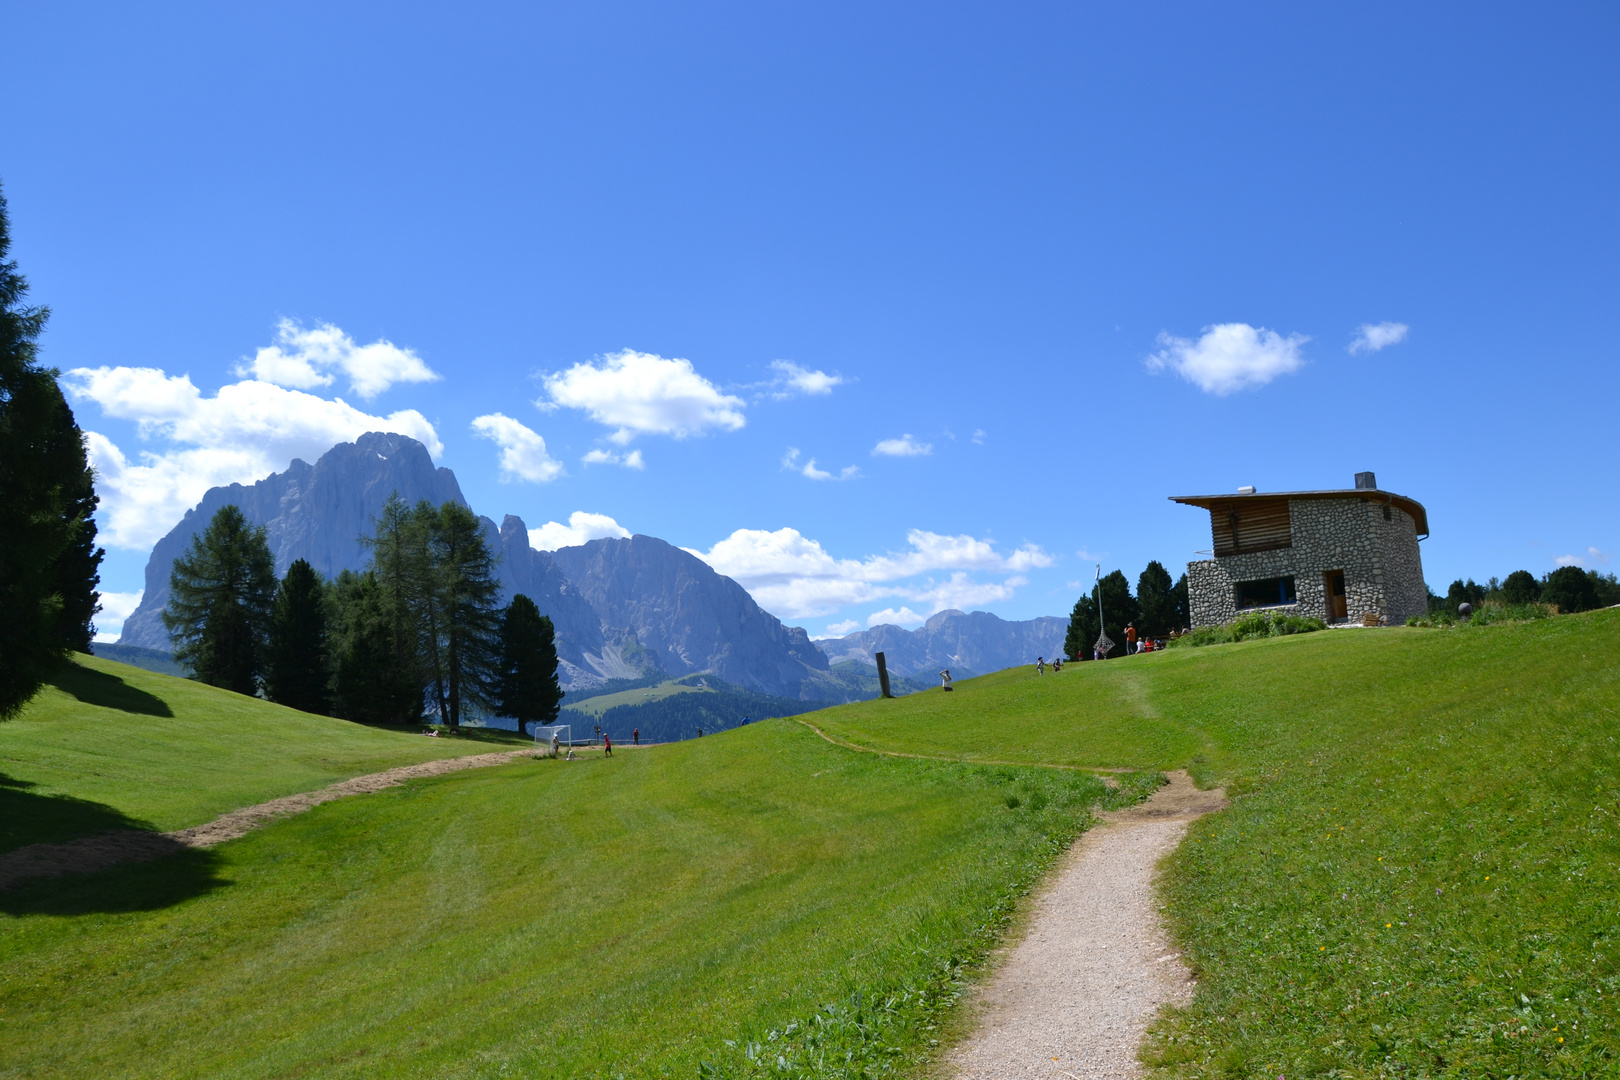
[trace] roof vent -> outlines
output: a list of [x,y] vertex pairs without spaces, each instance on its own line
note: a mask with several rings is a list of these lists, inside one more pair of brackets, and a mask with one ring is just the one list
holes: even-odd
[[1375,474],[1370,471],[1365,472],[1360,472],[1355,474],[1355,488],[1358,490],[1377,490],[1377,485]]
[[1252,495],[1256,493],[1256,489],[1252,484],[1239,487],[1238,494],[1243,495]]

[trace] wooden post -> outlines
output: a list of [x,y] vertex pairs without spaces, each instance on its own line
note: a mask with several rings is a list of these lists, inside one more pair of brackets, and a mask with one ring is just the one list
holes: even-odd
[[882,698],[892,698],[889,676],[887,671],[885,654],[878,651],[875,655]]

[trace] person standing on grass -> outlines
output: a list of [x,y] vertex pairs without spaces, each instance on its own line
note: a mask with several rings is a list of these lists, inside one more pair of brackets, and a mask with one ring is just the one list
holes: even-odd
[[1037,673],[1040,675],[1044,675],[1045,671],[1045,663],[1043,655],[1042,657],[1038,657],[1037,668]]
[[950,692],[952,689],[952,678],[948,668],[943,670],[939,673],[942,680],[942,687],[943,691]]
[[604,743],[604,752],[606,757],[612,757],[612,748],[611,737],[604,733],[603,737]]
[[1137,650],[1137,639],[1138,635],[1133,623],[1128,623],[1125,631],[1126,645],[1126,655],[1134,654]]
[[635,728],[633,731],[633,745],[639,746],[639,728]]
[[556,758],[559,752],[559,735],[554,729],[551,738],[551,757]]

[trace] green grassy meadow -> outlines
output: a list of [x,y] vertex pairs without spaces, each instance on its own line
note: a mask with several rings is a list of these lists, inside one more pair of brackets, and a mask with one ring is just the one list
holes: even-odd
[[809,716],[831,736],[893,751],[962,759],[1167,768],[1186,764],[1204,784],[1222,783],[1237,797],[1229,810],[1198,822],[1166,868],[1172,922],[1201,976],[1197,1000],[1156,1030],[1149,1059],[1170,1077],[1620,1076],[1620,682],[1620,609],[1530,622],[1447,630],[1336,631],[1072,665],[1056,676],[1018,669],[890,702],[851,705]]
[[640,688],[588,698],[570,705],[565,697],[564,704],[564,714],[558,722],[567,722],[569,712],[580,714],[592,718],[600,717],[605,710],[618,706],[629,705],[633,706],[663,699],[678,693],[712,693],[707,688],[669,680],[652,687]]
[[[1011,918],[1019,898],[1110,795],[1093,776],[1045,770],[920,763],[847,752],[791,721],[770,721],[711,738],[572,762],[530,759],[333,802],[214,849],[77,877],[34,882],[0,894],[0,1077],[696,1076],[707,1066],[727,1076],[776,1074],[778,1057],[806,1076],[896,1075],[926,1060],[965,978]],[[262,733],[236,716],[233,742],[189,749],[225,758],[298,742],[305,757],[345,733],[317,727]],[[173,728],[216,721],[183,706],[191,686],[171,681],[146,690],[173,703]],[[236,768],[166,778],[175,787],[236,786]],[[10,734],[11,769],[39,744]],[[133,753],[140,768],[170,751],[161,745]],[[240,699],[243,714],[272,707]]]
[[[1229,809],[1198,821],[1164,868],[1168,916],[1200,978],[1194,1002],[1155,1025],[1144,1054],[1158,1077],[1604,1077],[1620,1075],[1620,904],[1620,609],[1463,629],[1334,630],[1069,666],[1057,676],[1018,668],[899,699],[842,706],[802,717],[831,737],[884,755],[832,745],[795,720],[769,721],[708,738],[573,762],[524,761],[331,803],[210,851],[0,893],[0,1076],[438,1076],[699,1077],[921,1075],[964,1018],[955,1001],[1033,883],[1084,824],[1102,786],[1084,768],[1137,769],[1116,801],[1140,796],[1155,770],[1184,767],[1235,796]],[[0,724],[0,767],[127,813],[176,823],[286,753],[299,769],[329,769],[321,745],[390,733],[322,727],[288,712],[203,746],[216,713],[183,707],[173,679],[136,687],[174,704],[175,717],[142,743],[150,712],[120,719],[133,738],[107,742],[66,698],[26,736]],[[149,793],[137,776],[191,791]],[[115,778],[76,775],[89,762]],[[244,714],[274,707],[235,698]]]
[[0,725],[0,852],[35,842],[58,842],[118,828],[179,829],[202,823],[235,809],[391,767],[503,748],[470,738],[527,746],[509,733],[476,731],[457,739],[435,739],[310,715],[192,682],[81,654],[34,699],[19,718]]

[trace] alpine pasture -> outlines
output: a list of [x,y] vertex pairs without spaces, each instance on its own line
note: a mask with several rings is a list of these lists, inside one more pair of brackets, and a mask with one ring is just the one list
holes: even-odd
[[[1199,821],[1164,870],[1166,912],[1200,979],[1193,1005],[1158,1022],[1143,1053],[1161,1076],[1603,1076],[1620,1069],[1614,900],[1620,883],[1620,610],[1452,630],[1342,630],[1071,665],[1055,676],[1018,668],[895,700],[860,703],[681,743],[571,761],[526,760],[337,801],[206,852],[0,892],[0,1076],[836,1076],[925,1074],[966,1016],[957,1001],[1026,894],[1099,804],[1139,798],[1158,770],[1184,766],[1235,796],[1229,809]],[[241,804],[447,750],[446,742],[326,721],[98,660],[94,667],[145,697],[50,693],[0,733],[0,767],[25,820],[7,846],[97,825],[50,826],[49,816],[91,813],[175,828]],[[1090,769],[1127,769],[1122,790],[1108,793]]]

